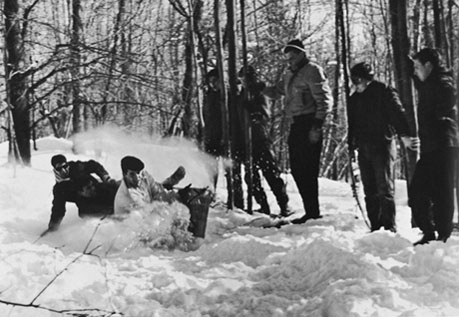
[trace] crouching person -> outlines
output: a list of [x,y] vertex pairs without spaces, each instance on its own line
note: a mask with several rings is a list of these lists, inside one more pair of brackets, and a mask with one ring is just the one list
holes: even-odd
[[[48,231],[54,231],[58,229],[66,212],[66,203],[71,202],[76,204],[78,208],[79,217],[90,216],[99,216],[107,214],[113,214],[113,203],[115,195],[120,183],[111,178],[109,174],[101,164],[93,160],[85,161],[68,161],[64,155],[59,154],[52,157],[51,162],[56,181],[56,183],[53,188],[53,197],[50,221],[48,225]],[[100,180],[91,175],[95,174]]]
[[123,177],[121,184],[116,194],[114,205],[115,216],[123,216],[128,214],[133,210],[142,208],[155,201],[161,201],[171,203],[176,201],[185,204],[190,210],[190,225],[188,229],[196,238],[204,238],[208,210],[211,199],[210,192],[206,189],[196,189],[189,186],[177,191],[165,189],[173,187],[169,184],[176,184],[184,177],[185,172],[182,166],[163,183],[156,182],[152,176],[146,171],[144,163],[136,157],[132,156],[126,156],[121,161],[121,166]]

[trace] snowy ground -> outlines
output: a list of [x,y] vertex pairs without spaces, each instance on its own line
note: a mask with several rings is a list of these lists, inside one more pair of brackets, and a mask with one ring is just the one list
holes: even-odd
[[[152,249],[140,243],[139,238],[155,224],[164,224],[160,218],[150,219],[138,213],[123,222],[97,219],[84,220],[77,217],[75,207],[70,203],[60,231],[36,240],[48,224],[54,179],[49,161],[52,154],[63,153],[70,159],[98,158],[115,178],[120,178],[119,158],[131,153],[143,158],[150,173],[160,181],[181,164],[188,170],[187,178],[179,185],[204,186],[209,183],[202,161],[206,158],[189,145],[177,142],[173,145],[153,145],[151,141],[110,134],[83,136],[75,146],[86,155],[72,155],[70,142],[51,138],[39,139],[38,150],[33,152],[31,168],[7,165],[7,144],[0,144],[0,301],[30,306],[24,307],[0,304],[0,316],[61,316],[60,310],[82,316],[272,316],[459,316],[459,236],[453,236],[446,244],[437,242],[414,248],[411,243],[419,238],[419,230],[410,228],[410,211],[406,204],[406,188],[403,182],[397,183],[397,234],[382,231],[370,233],[358,213],[348,185],[324,179],[320,179],[320,198],[324,218],[301,225],[288,225],[279,229],[254,227],[245,224],[261,215],[250,216],[240,211],[227,211],[217,206],[210,210],[206,238],[203,245],[196,251],[189,252]],[[297,190],[290,176],[285,176],[293,209],[300,215],[301,203]],[[183,210],[183,206],[159,204],[155,207],[159,214]],[[224,183],[220,181],[217,191],[218,199],[225,201]],[[274,197],[268,192],[273,212],[279,212]],[[165,234],[162,227],[156,234]]]

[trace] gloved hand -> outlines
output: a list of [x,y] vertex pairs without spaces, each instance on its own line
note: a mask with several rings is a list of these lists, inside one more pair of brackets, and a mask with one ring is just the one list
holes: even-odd
[[404,136],[401,138],[405,147],[413,151],[417,151],[419,149],[420,145],[420,141],[418,137],[412,137]]
[[311,144],[315,144],[319,142],[320,141],[322,136],[322,132],[321,128],[316,127],[312,127],[308,135],[309,141]]
[[181,189],[180,188],[177,192],[179,196],[181,202],[185,204],[187,203],[190,197],[189,198],[189,193],[191,186],[191,184],[190,184],[185,187]]

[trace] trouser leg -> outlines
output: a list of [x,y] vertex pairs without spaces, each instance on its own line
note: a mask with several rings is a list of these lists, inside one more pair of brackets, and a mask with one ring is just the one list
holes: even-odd
[[320,154],[322,146],[322,140],[320,140],[314,144],[309,143],[308,134],[311,127],[311,122],[304,122],[301,124],[294,124],[292,125],[288,143],[289,145],[289,151],[292,174],[302,198],[305,211],[307,216],[312,217],[319,217],[320,215],[318,192],[318,177],[320,161]]
[[447,149],[434,156],[434,162],[432,167],[435,172],[432,179],[433,185],[432,199],[433,203],[433,211],[435,226],[438,233],[438,238],[445,241],[451,235],[452,229],[452,224],[454,212],[454,189],[455,161],[456,157],[454,149]]
[[280,175],[280,171],[275,161],[274,156],[271,150],[266,146],[263,151],[255,152],[254,159],[256,165],[260,168],[278,203],[280,207],[282,213],[287,211],[289,198],[286,192],[286,188],[285,184]]
[[365,197],[365,204],[368,217],[370,221],[372,231],[378,230],[382,225],[380,221],[380,203],[379,199],[377,195],[377,188],[375,176],[375,172],[371,161],[369,155],[368,147],[361,146],[359,148],[358,160],[361,178],[363,186]]
[[[232,173],[232,178],[230,179],[229,173],[226,173],[227,184],[228,192],[228,207],[231,200],[233,200],[234,206],[238,208],[243,209],[244,208],[243,193],[242,189],[241,168],[241,163],[234,159],[231,169]],[[232,181],[232,190],[230,190],[229,182]]]
[[429,160],[422,156],[418,162],[417,162],[414,174],[409,189],[410,195],[410,205],[412,209],[412,213],[415,221],[421,231],[425,234],[434,234],[435,230],[432,215],[432,199],[431,201],[432,184]]
[[[258,204],[259,204],[261,208],[261,212],[268,214],[270,214],[270,208],[268,203],[266,194],[262,186],[260,177],[258,169],[254,165],[252,168],[252,192],[253,196]],[[249,175],[246,171],[245,177],[245,181],[248,185],[249,182],[248,177]]]

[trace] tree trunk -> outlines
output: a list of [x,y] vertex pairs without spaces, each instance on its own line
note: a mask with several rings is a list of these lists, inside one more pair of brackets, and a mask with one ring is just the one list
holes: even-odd
[[[412,69],[411,62],[408,58],[410,51],[410,45],[407,28],[407,2],[404,0],[389,0],[389,7],[391,19],[392,33],[392,44],[396,83],[396,87],[399,91],[401,100],[406,110],[411,132],[417,134],[416,114],[413,99],[413,93],[411,77],[412,73]],[[405,154],[405,162],[407,187],[409,185],[413,176],[419,152],[406,149]],[[412,220],[412,225],[415,226],[415,224]]]
[[[231,145],[229,121],[229,113],[228,98],[226,86],[226,81],[224,59],[223,47],[220,24],[220,7],[219,0],[214,0],[214,20],[215,24],[216,46],[217,65],[220,81],[220,104],[222,107],[222,134],[226,157],[232,157],[231,149]],[[234,207],[234,194],[233,177],[231,168],[227,168],[227,190],[229,194],[228,201],[228,208],[231,209]]]
[[72,66],[71,70],[72,82],[72,100],[73,105],[72,112],[73,114],[72,119],[73,129],[73,133],[78,133],[82,131],[82,119],[81,110],[82,102],[81,98],[80,77],[80,63],[81,59],[80,50],[80,36],[82,28],[81,17],[80,18],[81,5],[80,0],[72,0],[72,32],[70,49],[71,51],[71,62]]
[[196,66],[195,35],[194,28],[195,24],[194,20],[200,18],[200,7],[196,3],[190,10],[188,21],[188,28],[185,43],[185,66],[186,64],[182,90],[182,99],[184,107],[184,115],[182,120],[184,136],[187,137],[192,138],[196,137],[198,133],[197,110],[195,106],[196,104],[197,89],[196,84],[197,79],[196,76]]
[[[237,54],[235,33],[236,35],[234,3],[234,0],[226,0],[227,16],[227,29],[226,27],[228,42],[228,68],[229,90],[229,109],[231,121],[230,124],[230,132],[232,140],[232,145],[240,146],[239,140],[234,140],[240,132],[237,120],[239,120],[237,105],[237,99],[238,91],[237,93],[236,62]],[[231,148],[232,159],[236,159],[235,147]]]
[[5,26],[5,55],[4,59],[6,82],[6,96],[8,105],[11,109],[13,120],[15,137],[12,136],[10,142],[13,142],[13,149],[16,141],[19,152],[19,156],[15,152],[15,159],[21,161],[26,165],[30,165],[31,157],[30,141],[31,135],[27,88],[27,79],[22,72],[21,65],[25,65],[26,60],[24,46],[24,40],[25,30],[21,28],[20,22],[22,21],[22,17],[18,16],[19,12],[19,6],[18,1],[9,0],[4,2]]
[[[252,146],[252,138],[251,119],[248,110],[244,108],[242,109],[243,113],[243,117],[245,146],[245,165],[247,177],[247,211],[250,215],[253,212],[252,207],[253,185],[253,169]],[[244,74],[244,81],[247,85],[247,68],[248,64],[247,59],[247,44],[245,24],[245,0],[240,0],[241,24],[242,55],[243,60]],[[248,98],[248,88],[244,89],[244,103]]]

